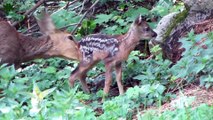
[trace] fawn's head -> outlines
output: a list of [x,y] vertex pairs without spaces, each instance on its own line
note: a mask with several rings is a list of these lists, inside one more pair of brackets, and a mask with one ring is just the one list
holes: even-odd
[[62,57],[70,59],[76,59],[77,55],[76,51],[77,47],[77,45],[75,41],[73,39],[70,33],[69,33],[65,31],[57,30],[50,17],[48,14],[44,14],[43,18],[41,20],[37,20],[38,24],[40,28],[40,30],[44,35],[48,36],[50,41],[52,42],[52,46],[47,52],[47,54],[51,56],[55,56]]
[[156,37],[157,35],[150,27],[147,22],[143,19],[141,15],[139,15],[135,20],[131,27],[131,31],[135,32],[134,33],[134,37],[135,36],[140,39],[150,39]]

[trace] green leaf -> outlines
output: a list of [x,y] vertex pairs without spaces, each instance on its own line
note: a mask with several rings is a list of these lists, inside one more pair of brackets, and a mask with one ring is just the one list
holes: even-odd
[[204,75],[200,77],[200,83],[203,87],[204,86],[204,84],[207,89],[213,85],[213,77],[210,75]]
[[162,48],[161,49],[160,45],[155,45],[152,49],[151,47],[151,52],[155,53],[161,50]]
[[197,74],[198,73],[205,68],[206,64],[198,63],[200,64],[195,64],[195,66],[192,66],[192,72],[195,72]]
[[127,25],[127,21],[126,23],[123,19],[117,19],[116,22],[121,26],[126,26]]
[[48,73],[52,74],[56,73],[56,68],[52,66],[42,69],[42,71]]
[[39,99],[41,99],[41,100],[48,95],[53,92],[56,88],[56,87],[52,88],[51,88],[41,92],[39,95]]
[[158,93],[163,94],[163,93],[166,89],[165,86],[161,85],[162,84],[158,84],[155,86],[158,92]]
[[16,84],[17,83],[22,83],[22,84],[28,81],[30,79],[27,77],[23,77],[25,78],[17,78],[14,80]]
[[16,71],[14,65],[10,66],[4,67],[1,69],[0,70],[0,75],[3,79],[8,80],[12,79],[18,72]]
[[198,42],[202,40],[202,39],[206,37],[206,34],[199,34],[195,36],[195,41]]
[[116,31],[118,26],[116,25],[115,25],[111,27],[107,27],[104,31],[105,33],[109,34],[113,35],[111,34],[115,34]]
[[97,24],[101,24],[105,22],[106,24],[106,22],[110,21],[110,19],[115,15],[111,14],[107,15],[108,14],[98,14],[100,15],[96,15],[96,17],[95,21]]
[[188,38],[192,41],[195,42],[195,34],[193,28],[188,34]]
[[146,75],[136,75],[138,76],[133,77],[133,79],[142,80],[143,80],[147,78]]
[[149,14],[149,10],[145,8],[141,7],[139,8],[135,8],[137,9],[133,8],[129,9],[126,13],[125,11],[124,17],[125,15],[127,17],[127,21],[131,21],[131,22],[135,20],[137,16],[141,15],[144,16]]

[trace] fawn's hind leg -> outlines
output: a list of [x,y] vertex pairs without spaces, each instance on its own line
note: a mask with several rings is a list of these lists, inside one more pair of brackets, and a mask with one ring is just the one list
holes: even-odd
[[105,67],[106,71],[105,74],[105,80],[104,93],[106,95],[108,95],[112,81],[112,66],[110,62],[109,63],[105,63]]
[[115,66],[116,75],[116,79],[119,90],[119,93],[120,95],[124,93],[124,91],[122,83],[122,63],[117,63]]

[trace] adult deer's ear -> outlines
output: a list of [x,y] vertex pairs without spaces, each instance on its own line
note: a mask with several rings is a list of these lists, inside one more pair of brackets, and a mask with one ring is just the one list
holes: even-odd
[[142,23],[143,19],[143,16],[142,18],[141,14],[135,19],[134,23],[137,25],[140,25]]
[[40,28],[40,31],[45,34],[48,35],[56,32],[56,30],[55,25],[54,25],[50,16],[50,15],[45,12],[44,13],[43,11],[41,20],[37,20],[37,22]]

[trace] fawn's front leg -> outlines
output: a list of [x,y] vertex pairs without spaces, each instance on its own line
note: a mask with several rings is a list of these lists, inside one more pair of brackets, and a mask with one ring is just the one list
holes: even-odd
[[119,90],[119,93],[120,95],[124,93],[124,91],[122,83],[122,63],[120,62],[118,63],[117,63],[115,67],[116,75],[116,79]]
[[90,91],[86,82],[87,72],[86,70],[84,73],[79,76],[79,79],[82,86],[83,91],[86,93],[90,93]]
[[73,87],[74,87],[74,84],[75,80],[80,79],[80,82],[82,86],[83,91],[87,93],[88,93],[90,92],[86,83],[86,79],[85,81],[87,72],[88,71],[90,67],[92,67],[93,64],[91,63],[92,64],[87,64],[85,65],[81,63],[79,63],[78,67],[72,72],[70,78],[69,76],[70,86]]

